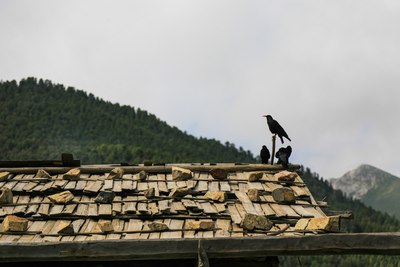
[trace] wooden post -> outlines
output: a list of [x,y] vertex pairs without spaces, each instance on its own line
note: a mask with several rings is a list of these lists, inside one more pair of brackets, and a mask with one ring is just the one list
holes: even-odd
[[271,161],[271,165],[273,165],[275,154],[275,148],[276,138],[276,134],[273,134],[272,137],[272,146]]

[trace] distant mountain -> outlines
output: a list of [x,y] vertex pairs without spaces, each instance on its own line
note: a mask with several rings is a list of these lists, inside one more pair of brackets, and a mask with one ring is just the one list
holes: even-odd
[[142,163],[149,160],[154,163],[185,162],[255,162],[256,160],[251,153],[228,142],[222,143],[214,139],[197,138],[169,125],[152,114],[141,109],[107,102],[83,91],[74,88],[52,83],[51,81],[33,78],[28,78],[20,81],[0,81],[0,160],[40,160],[59,159],[63,152],[73,153],[76,159],[80,159],[83,164],[99,163]]
[[330,180],[331,184],[334,189],[338,189],[342,191],[348,196],[359,200],[375,209],[386,212],[399,218],[400,218],[400,179],[393,175],[375,167],[368,165],[362,165],[357,168],[346,173],[341,178],[335,178]]

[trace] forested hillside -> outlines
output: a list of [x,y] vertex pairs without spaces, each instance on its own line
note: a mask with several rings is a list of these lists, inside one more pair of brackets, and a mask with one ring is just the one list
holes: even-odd
[[[155,116],[141,109],[106,102],[82,91],[47,81],[29,78],[18,82],[14,81],[0,82],[0,160],[59,159],[62,152],[72,153],[85,164],[94,163],[117,163],[122,162],[141,163],[145,160],[156,162],[255,162],[256,160],[251,153],[228,143],[222,144],[215,139],[196,138],[160,120]],[[335,190],[317,174],[307,168],[303,170],[302,177],[317,200],[324,200],[328,202],[330,210],[342,211],[347,210],[353,211],[354,219],[344,222],[343,230],[349,232],[367,232],[400,231],[400,222],[393,217],[367,207],[361,202],[345,197],[341,191]],[[399,266],[400,257],[347,255],[349,256],[304,256],[299,258],[303,266]],[[300,266],[298,258],[294,257],[281,257],[281,266]]]
[[251,153],[235,146],[228,142],[222,144],[215,139],[196,138],[162,121],[155,116],[145,111],[128,106],[123,106],[104,101],[91,94],[45,80],[32,78],[28,78],[20,81],[8,81],[0,83],[0,160],[24,160],[59,159],[62,152],[73,153],[83,164],[96,163],[117,163],[121,162],[136,163],[141,163],[145,160],[159,163],[164,162],[253,162],[256,160]]

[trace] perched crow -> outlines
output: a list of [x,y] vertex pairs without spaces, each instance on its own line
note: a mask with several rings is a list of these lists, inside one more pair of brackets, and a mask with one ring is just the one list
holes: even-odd
[[264,164],[268,164],[268,161],[270,157],[270,152],[266,146],[264,145],[263,144],[261,151],[260,150],[261,163]]
[[291,146],[287,146],[286,148],[283,147],[278,150],[275,155],[276,158],[278,158],[278,160],[277,164],[281,164],[286,168],[288,168],[289,160],[289,158],[292,152],[292,150]]
[[287,138],[290,142],[292,140],[290,139],[285,131],[277,121],[272,118],[272,116],[268,115],[264,115],[265,118],[266,116],[268,126],[272,134],[277,134],[281,140],[282,144],[284,143],[283,137]]

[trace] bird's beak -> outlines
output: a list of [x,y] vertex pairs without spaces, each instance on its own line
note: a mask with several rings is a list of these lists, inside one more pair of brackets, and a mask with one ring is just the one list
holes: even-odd
[[267,117],[267,115],[262,115],[262,117]]

